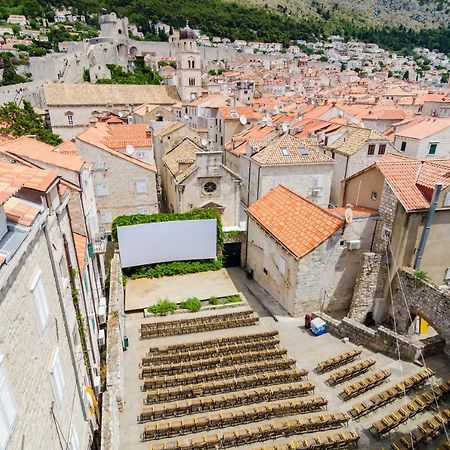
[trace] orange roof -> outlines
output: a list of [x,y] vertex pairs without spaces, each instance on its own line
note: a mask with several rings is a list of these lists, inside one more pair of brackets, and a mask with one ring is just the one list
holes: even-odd
[[375,163],[385,178],[387,182],[407,212],[408,211],[420,210],[429,208],[434,186],[437,182],[442,182],[444,189],[450,185],[450,160],[427,160],[423,161],[401,155],[393,154],[385,154]]
[[115,149],[125,148],[128,145],[132,145],[135,147],[147,147],[152,146],[151,134],[146,124],[128,124],[126,125],[118,125],[110,126],[109,129],[111,136],[106,138],[105,142],[108,147]]
[[255,112],[251,107],[245,106],[247,107],[233,106],[229,106],[225,107],[219,107],[218,111],[224,120],[238,120],[243,117],[252,120],[257,120],[262,119],[263,115],[262,113]]
[[298,259],[308,254],[316,248],[344,224],[344,220],[325,209],[295,193],[282,185],[278,185],[247,209],[247,213]]
[[8,220],[15,223],[26,226],[30,226],[40,211],[37,205],[33,205],[15,197],[11,197],[3,206]]
[[411,138],[420,140],[446,129],[450,127],[450,118],[437,118],[431,117],[419,116],[414,119],[411,123],[411,125],[403,127],[394,133],[397,136]]
[[[4,143],[0,147],[0,152],[2,152],[21,157],[43,162],[55,166],[78,172],[79,172],[85,162],[75,154],[76,155],[70,154],[64,152],[68,148],[69,144],[66,143],[62,144],[54,150],[52,146],[42,142],[33,137],[28,136],[24,136]],[[63,152],[58,152],[57,148],[62,148]]]
[[75,232],[73,232],[73,237],[77,259],[79,267],[80,273],[82,274],[84,273],[84,269],[86,257],[87,242],[87,238],[84,236]]
[[23,187],[39,191],[44,192],[54,183],[57,178],[57,174],[40,169],[35,168],[16,163],[14,164],[0,162],[0,205],[3,204]]

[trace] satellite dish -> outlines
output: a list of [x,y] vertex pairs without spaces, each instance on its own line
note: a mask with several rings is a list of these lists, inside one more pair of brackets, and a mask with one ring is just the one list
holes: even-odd
[[189,118],[190,117],[186,114],[183,116],[185,120],[188,120]]
[[348,205],[345,211],[345,220],[348,224],[352,222],[353,220],[353,212],[351,207],[349,206]]
[[281,125],[282,130],[283,132],[287,132],[288,130],[288,124],[287,122],[283,122]]
[[202,138],[201,141],[202,145],[205,146],[208,144],[208,140],[206,138]]
[[121,110],[118,114],[119,117],[122,118],[124,117],[124,114]]
[[241,115],[240,118],[240,122],[242,125],[246,125],[248,121],[245,115]]
[[126,153],[129,155],[133,155],[135,150],[134,151],[134,146],[129,144],[127,145],[126,146]]

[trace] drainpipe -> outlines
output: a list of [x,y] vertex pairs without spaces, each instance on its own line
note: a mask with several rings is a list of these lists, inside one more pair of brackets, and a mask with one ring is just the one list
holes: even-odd
[[440,194],[442,187],[442,183],[436,183],[435,186],[431,202],[430,207],[427,214],[426,221],[422,234],[417,253],[413,268],[417,271],[421,265],[422,259],[429,234],[434,218]]
[[76,385],[81,406],[81,409],[83,413],[84,420],[88,422],[93,437],[94,434],[92,424],[87,416],[85,408],[82,390],[78,375],[76,360],[71,336],[69,331],[62,291],[60,284],[56,262],[53,255],[52,246],[47,226],[47,223],[43,227],[45,237],[48,251],[51,262],[52,270],[55,281],[61,311],[63,319],[64,327],[69,347],[72,365],[74,372]]

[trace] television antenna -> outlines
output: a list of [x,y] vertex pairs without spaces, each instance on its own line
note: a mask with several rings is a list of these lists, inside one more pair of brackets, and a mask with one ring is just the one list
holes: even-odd
[[240,118],[240,122],[242,125],[246,125],[248,122],[248,121],[245,115],[241,115]]
[[126,153],[129,155],[133,155],[135,150],[133,145],[128,144],[127,146],[126,144]]

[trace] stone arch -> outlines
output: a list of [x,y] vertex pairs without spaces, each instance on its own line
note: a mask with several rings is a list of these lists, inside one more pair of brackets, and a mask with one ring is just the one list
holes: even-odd
[[137,48],[138,47],[132,46],[129,51],[129,53],[131,57],[135,57],[138,56],[139,52]]
[[[419,316],[426,320],[446,342],[447,349],[450,349],[450,294],[439,288],[434,284],[418,280],[411,269],[399,268],[392,282],[392,304],[395,309],[397,328],[400,333],[406,333],[411,324],[410,317]],[[410,315],[406,307],[404,296],[408,306]]]

